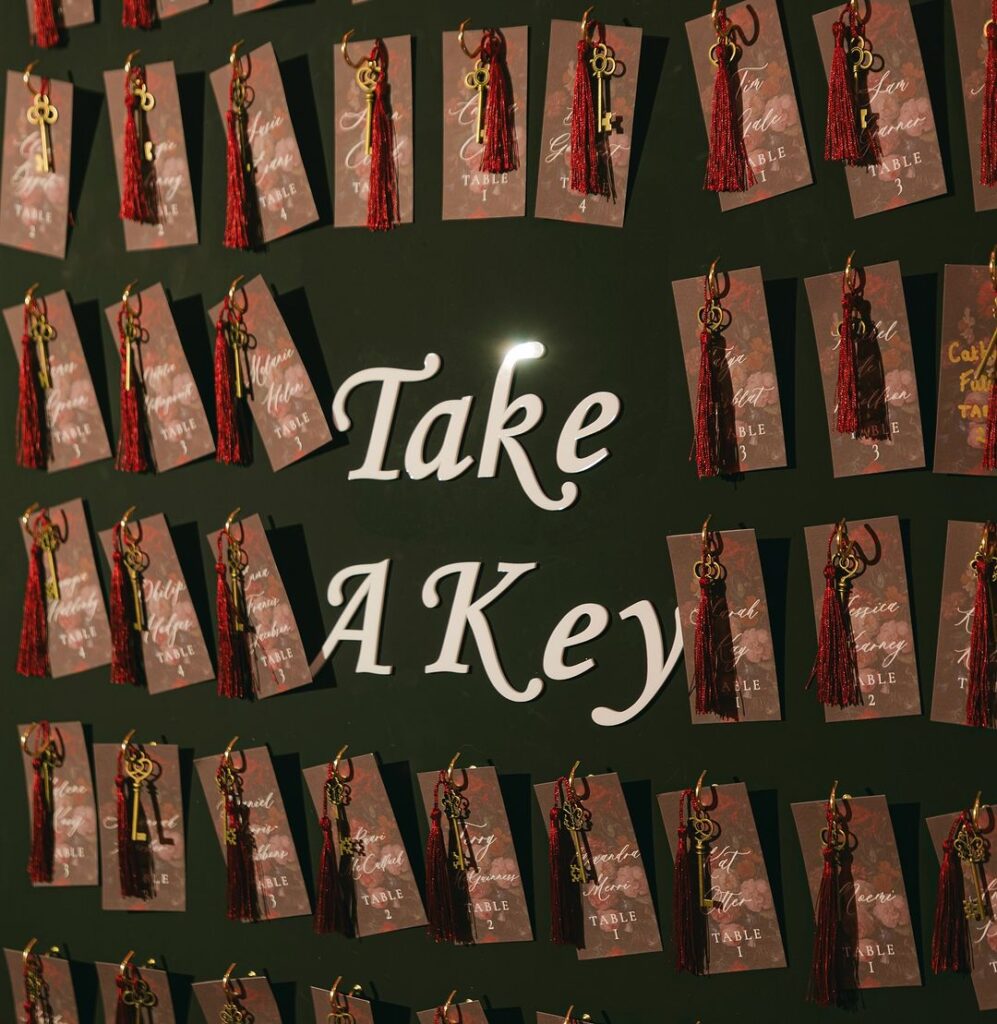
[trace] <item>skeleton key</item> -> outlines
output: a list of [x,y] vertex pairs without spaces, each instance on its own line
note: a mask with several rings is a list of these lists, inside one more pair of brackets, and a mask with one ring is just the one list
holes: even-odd
[[248,562],[241,545],[230,536],[227,555],[229,570],[231,597],[231,602],[235,631],[242,632],[246,628],[243,619],[243,602],[241,598],[241,583],[243,570]]
[[38,377],[40,386],[46,390],[52,387],[47,352],[47,345],[55,336],[54,330],[43,314],[39,312],[33,315],[29,332],[36,345],[38,365]]
[[226,1002],[220,1013],[220,1024],[248,1024],[249,1020],[245,1011],[234,1004],[230,1002]]
[[486,91],[490,80],[490,68],[479,59],[476,63],[473,70],[469,71],[465,77],[465,83],[468,88],[477,91],[477,113],[475,141],[481,145],[485,140],[484,120]]
[[[867,39],[858,34],[849,50],[849,57],[851,61],[856,93],[858,93],[859,74],[871,70],[874,60],[874,54],[868,47]],[[864,131],[868,126],[869,107],[866,105],[859,109],[859,125]]]
[[37,92],[34,97],[32,104],[27,110],[26,115],[29,125],[38,126],[41,152],[37,154],[35,160],[37,173],[51,173],[53,169],[52,155],[50,150],[49,135],[50,126],[56,123],[59,115],[58,110],[51,102],[49,96],[43,92]]
[[366,108],[365,135],[365,154],[370,155],[372,148],[372,121],[376,87],[381,74],[381,68],[375,62],[368,60],[357,69],[355,77],[357,84],[365,96]]
[[[153,110],[156,102],[154,95],[150,92],[144,79],[138,79],[133,88],[133,93],[138,101],[138,107],[141,112],[147,114]],[[146,138],[142,143],[143,157],[148,162],[152,162],[154,158],[153,143]],[[140,132],[144,127],[144,122],[139,114],[139,120]]]
[[128,573],[132,591],[134,608],[133,628],[140,632],[144,630],[145,624],[142,589],[140,575],[148,566],[148,558],[134,542],[126,544],[124,555],[125,566]]
[[605,80],[612,77],[615,73],[617,66],[616,60],[609,52],[608,46],[602,42],[593,46],[593,54],[589,63],[596,81],[597,100],[596,127],[597,132],[606,133],[612,133],[615,114],[605,109]]
[[448,789],[445,793],[442,801],[444,811],[450,823],[452,840],[451,845],[454,866],[461,871],[467,871],[467,864],[465,855],[461,823],[467,816],[465,802],[456,791]]
[[575,857],[570,872],[572,881],[582,885],[587,879],[589,874],[586,864],[580,833],[588,828],[589,816],[579,802],[568,802],[562,809],[562,820],[571,837],[575,852]]
[[248,347],[249,335],[241,319],[231,319],[228,323],[227,334],[229,342],[233,350],[233,358],[235,379],[234,386],[236,397],[241,399],[244,395],[244,391],[242,367],[242,353]]
[[151,1009],[157,1004],[158,1000],[146,982],[140,979],[135,979],[123,992],[121,998],[125,1006],[134,1009],[135,1017],[135,1024],[142,1024],[143,1020],[148,1018],[147,1010],[151,1013]]
[[985,892],[985,882],[982,865],[986,858],[986,841],[978,832],[963,825],[956,838],[954,845],[960,859],[969,865],[976,896],[964,900],[964,912],[967,919],[982,922],[987,916],[987,910]]
[[707,862],[706,847],[718,834],[718,826],[707,814],[699,816],[694,815],[690,820],[693,831],[694,846],[697,862],[699,904],[700,908],[708,911],[714,907],[714,901],[706,895],[706,866]]
[[60,598],[60,593],[54,553],[59,545],[59,536],[54,526],[50,523],[46,523],[40,527],[39,543],[44,553],[47,568],[46,593],[47,598],[56,600]]
[[140,797],[142,785],[153,773],[154,767],[150,758],[144,754],[132,752],[127,758],[125,768],[127,774],[132,783],[132,804],[131,837],[132,841],[145,842],[149,839],[147,834],[139,831]]

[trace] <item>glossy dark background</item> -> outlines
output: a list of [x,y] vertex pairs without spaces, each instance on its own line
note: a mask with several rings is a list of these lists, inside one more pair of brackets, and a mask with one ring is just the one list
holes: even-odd
[[[557,481],[552,449],[564,417],[582,395],[605,388],[623,397],[623,416],[606,436],[613,457],[582,478],[579,503],[566,513],[542,513],[523,496],[507,462],[496,480],[346,482],[347,469],[360,464],[376,395],[368,388],[350,404],[358,425],[348,443],[274,476],[263,456],[246,472],[204,462],[152,479],[121,477],[108,462],[47,478],[14,469],[10,444],[4,445],[2,647],[8,660],[0,726],[4,808],[0,941],[19,949],[32,934],[67,946],[76,962],[84,1021],[96,1015],[92,961],[159,955],[175,973],[180,1021],[201,1019],[185,983],[219,977],[229,962],[271,973],[288,1023],[311,1020],[307,986],[358,980],[390,1005],[378,1021],[407,1021],[405,1009],[439,1005],[451,988],[487,1001],[493,1024],[532,1024],[536,1009],[563,1014],[569,1003],[613,1024],[832,1019],[803,1003],[813,919],[788,803],[825,797],[834,776],[853,792],[889,795],[923,960],[929,946],[936,863],[921,819],[967,802],[978,786],[997,794],[993,737],[917,719],[826,726],[814,696],[802,692],[815,647],[802,526],[838,518],[900,514],[906,531],[924,704],[929,704],[946,520],[992,517],[993,482],[913,473],[833,482],[814,342],[801,277],[838,269],[853,247],[862,262],[903,261],[928,452],[932,445],[942,263],[984,263],[995,240],[992,217],[974,215],[951,10],[940,0],[913,4],[951,185],[948,197],[854,223],[841,169],[821,160],[826,87],[811,18],[826,0],[793,0],[782,7],[817,184],[722,217],[715,198],[700,191],[706,143],[683,21],[708,12],[708,0],[603,2],[598,16],[645,27],[630,205],[622,232],[532,220],[440,223],[440,33],[460,22],[531,25],[529,175],[532,206],[550,17],[580,18],[582,3],[347,0],[291,3],[235,19],[221,0],[142,36],[118,28],[119,0],[100,0],[99,25],[73,30],[68,48],[43,55],[43,71],[76,82],[72,231],[66,262],[0,251],[0,299],[14,305],[30,282],[69,289],[101,396],[117,437],[116,358],[102,310],[131,278],[164,283],[205,399],[210,400],[210,335],[204,314],[238,273],[267,275],[327,409],[334,386],[362,366],[419,366],[429,350],[445,359],[439,377],[404,391],[390,453],[399,466],[409,430],[431,403],[467,394],[476,396],[466,451],[477,456],[495,368],[511,339],[539,338],[549,354],[519,371],[517,388],[541,393],[548,413],[528,444],[545,482]],[[25,564],[16,516],[33,500],[55,501],[85,496],[94,527],[107,528],[128,505],[168,515],[190,582],[205,609],[212,575],[203,538],[237,504],[271,519],[273,543],[311,654],[336,619],[323,597],[331,574],[346,564],[393,559],[381,658],[397,667],[392,677],[355,676],[349,648],[312,688],[253,707],[218,702],[210,683],[158,698],[110,687],[106,669],[58,682],[20,680],[13,672]],[[436,948],[418,930],[356,943],[313,936],[308,918],[241,927],[224,921],[224,871],[202,795],[190,782],[191,757],[219,752],[232,735],[271,746],[300,851],[315,864],[319,837],[298,771],[328,758],[346,741],[354,752],[378,751],[413,855],[421,846],[425,823],[415,809],[415,772],[444,766],[454,752],[500,767],[540,940],[533,944],[463,950]],[[667,954],[584,964],[546,944],[545,830],[529,786],[565,772],[578,756],[586,769],[620,772],[646,858],[668,946],[671,869],[654,794],[692,783],[704,766],[714,781],[745,780],[751,790],[783,922],[790,969],[702,980],[675,977]],[[98,890],[31,892],[25,876],[26,816],[15,723],[41,717],[84,720],[94,741],[116,741],[130,728],[183,746],[189,794],[189,911],[184,915],[101,914]],[[643,684],[643,643],[638,627],[615,614],[638,599],[654,599],[671,636],[673,594],[664,536],[698,529],[708,511],[718,527],[755,526],[761,542],[784,694],[784,723],[691,728],[682,671],[640,720],[612,731],[591,724],[592,706],[630,704]],[[698,482],[687,459],[691,426],[669,281],[701,273],[718,253],[729,268],[761,264],[767,285],[792,468],[750,475],[742,483]],[[356,25],[358,37],[414,32],[417,110],[415,223],[386,238],[330,229],[332,49],[344,30]],[[224,156],[222,127],[204,77],[242,36],[250,47],[273,40],[323,222],[254,256],[222,250]],[[123,247],[101,73],[141,45],[144,60],[175,59],[200,210],[201,246],[131,257]],[[545,639],[565,610],[586,600],[607,604],[614,617],[609,632],[587,648],[599,669],[521,706],[493,692],[469,643],[469,676],[422,674],[439,652],[447,610],[422,607],[421,584],[435,567],[457,560],[481,560],[489,587],[499,560],[540,562],[491,612],[507,672],[518,685],[539,672]],[[969,979],[928,978],[924,988],[868,992],[864,1019],[922,1021],[977,1013]],[[20,69],[31,59],[22,0],[7,0],[0,11],[2,64]],[[14,424],[14,352],[4,338],[0,424]],[[11,1012],[6,982],[0,982],[0,1019]]]

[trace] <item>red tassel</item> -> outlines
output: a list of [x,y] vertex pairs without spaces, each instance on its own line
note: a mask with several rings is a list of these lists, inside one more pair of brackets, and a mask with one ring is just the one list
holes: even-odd
[[495,30],[486,30],[482,43],[482,59],[487,63],[489,74],[484,120],[484,146],[479,167],[482,172],[501,174],[518,169],[518,149],[513,117],[514,105],[510,94],[511,89],[506,60],[506,45],[500,33]]
[[30,953],[23,960],[23,980],[25,999],[22,1005],[24,1024],[42,1024],[43,1018],[43,1006],[40,1001],[44,999],[47,988],[40,959],[37,954]]
[[577,56],[571,112],[570,141],[570,189],[576,193],[596,195],[604,193],[597,142],[597,128],[589,63],[590,53],[590,43],[587,37],[578,41]]
[[123,0],[122,7],[122,26],[126,28],[149,29],[154,28],[156,17],[155,5],[153,0]]
[[217,576],[216,597],[216,608],[218,624],[218,653],[217,692],[219,696],[231,699],[245,699],[252,694],[252,679],[246,644],[246,630],[237,628],[237,611],[233,606],[230,578],[226,564],[221,555],[221,535],[218,542],[219,552],[215,567]]
[[574,855],[573,845],[563,824],[563,809],[567,779],[561,778],[555,783],[553,804],[549,816],[548,848],[549,884],[551,907],[551,943],[558,945],[572,945],[579,949],[584,948],[584,923],[581,910],[581,885],[572,878],[571,868]]
[[823,846],[823,868],[816,906],[816,922],[808,994],[808,1000],[824,1007],[838,1004],[838,992],[840,953],[838,946],[840,918],[840,896],[838,883],[837,856],[833,843],[834,832],[838,827],[836,811],[829,808],[827,816],[829,841]]
[[961,862],[955,850],[955,841],[961,829],[971,825],[962,811],[955,819],[943,844],[943,856],[938,881],[932,945],[932,969],[934,973],[968,971],[972,966],[971,951],[967,917],[964,910],[965,886]]
[[147,900],[152,897],[153,893],[147,859],[147,851],[143,843],[132,838],[131,819],[132,805],[131,782],[123,770],[119,754],[119,770],[115,779],[116,795],[118,862],[120,891],[123,898]]
[[829,89],[825,143],[825,159],[829,161],[843,161],[850,165],[859,164],[861,157],[860,144],[851,73],[848,59],[849,31],[840,19],[834,22],[833,29],[835,41],[829,78]]
[[700,336],[701,353],[697,389],[694,451],[698,478],[719,476],[721,472],[719,453],[719,445],[713,345],[716,337],[712,331],[704,327]]
[[34,0],[33,8],[34,20],[34,43],[41,48],[51,48],[56,46],[61,42],[60,32],[55,13],[55,0]]
[[997,469],[997,367],[992,372],[991,385],[988,402],[986,431],[982,462],[983,468],[987,470]]
[[994,628],[991,595],[995,562],[978,553],[972,565],[977,578],[968,659],[968,672],[966,714],[967,725],[989,729],[994,723],[993,702]]
[[257,921],[260,917],[259,904],[255,878],[255,867],[253,859],[253,841],[246,817],[246,812],[237,797],[231,796],[226,798],[226,856],[227,878],[227,916],[229,920],[247,922]]
[[117,996],[116,1001],[114,1024],[135,1024],[136,1018],[136,1005],[131,1000],[130,994],[134,987],[125,976],[119,973],[116,979]]
[[133,598],[129,577],[124,567],[121,536],[121,523],[115,525],[112,535],[113,552],[112,565],[110,621],[112,639],[111,682],[115,684],[137,684],[140,678],[139,655],[133,613]]
[[120,430],[115,465],[119,471],[137,473],[146,472],[151,468],[147,451],[145,426],[140,405],[140,383],[133,335],[126,327],[130,310],[125,302],[118,316],[120,368],[119,384]]
[[38,541],[34,539],[28,557],[29,566],[24,598],[22,624],[16,668],[18,674],[31,677],[48,677],[51,673],[48,646],[47,606],[45,594],[45,573],[42,550]]
[[991,16],[986,25],[987,51],[981,139],[981,162],[980,181],[984,186],[991,187],[997,185],[997,0],[993,1],[991,11]]
[[854,293],[846,276],[843,286],[842,303],[842,319],[839,330],[838,367],[836,391],[837,416],[836,421],[836,431],[845,434],[856,434],[859,428],[858,413],[858,382],[855,325]]
[[339,871],[336,859],[332,820],[326,814],[321,818],[320,825],[323,836],[314,926],[317,933],[323,934],[335,931],[342,933],[344,924],[341,913],[342,903],[339,884]]
[[694,799],[693,791],[687,789],[680,794],[677,850],[674,865],[672,896],[673,926],[673,935],[676,970],[702,976],[706,972],[705,947],[699,938],[700,924],[697,920],[693,892],[693,880],[689,862],[688,841],[688,823],[687,804]]
[[226,217],[223,243],[225,247],[246,250],[251,247],[249,231],[249,202],[251,191],[247,180],[252,173],[252,157],[246,134],[245,84],[241,60],[233,60],[229,92],[229,103],[226,115]]
[[44,408],[38,362],[36,355],[37,346],[31,336],[30,330],[32,311],[26,302],[24,313],[24,328],[21,345],[22,350],[18,381],[19,387],[16,426],[16,463],[23,468],[44,469],[47,464],[45,439],[46,421],[43,414]]
[[445,841],[441,824],[442,814],[439,805],[439,793],[440,781],[434,788],[434,804],[430,817],[431,821],[426,850],[426,886],[428,930],[435,942],[455,942],[457,937],[457,909],[454,903],[454,891]]
[[246,440],[242,416],[242,403],[235,393],[235,360],[241,358],[239,350],[230,343],[228,333],[229,329],[238,330],[242,327],[241,316],[234,308],[227,296],[217,321],[214,360],[215,405],[217,430],[216,461],[226,464],[245,465],[249,463],[249,447]]
[[699,577],[700,595],[695,632],[694,682],[696,697],[696,713],[700,715],[721,713],[721,709],[717,668],[717,655],[714,648],[713,611],[713,580],[709,575]]
[[386,96],[388,85],[387,67],[388,53],[379,39],[374,45],[367,63],[378,67],[374,92],[374,100],[371,116],[371,142],[367,226],[371,231],[383,231],[391,229],[398,220],[397,170],[395,162],[393,124],[387,107]]
[[145,160],[139,140],[139,122],[144,116],[136,90],[143,84],[143,70],[140,66],[132,65],[126,74],[124,87],[125,95],[125,116],[123,138],[123,156],[122,195],[119,210],[119,218],[145,224],[153,224],[158,221],[154,201],[145,172]]
[[719,9],[714,16],[717,27],[718,39],[710,54],[716,65],[709,137],[709,150],[704,188],[716,192],[745,192],[755,184],[755,177],[748,160],[742,132],[735,122],[735,108],[732,95],[733,84],[730,73],[730,65],[736,51],[728,34],[731,27],[724,10]]
[[[48,722],[40,722],[38,732],[39,754],[32,759],[33,772],[31,809],[31,831],[32,839],[28,867],[29,880],[35,884],[52,883],[53,875],[55,835],[54,830],[54,807],[49,795],[51,791],[53,763],[45,760],[43,752],[51,742],[51,728]],[[46,785],[46,771],[48,775],[48,785]]]
[[862,704],[855,649],[852,636],[846,596],[839,593],[837,585],[837,572],[829,553],[824,572],[826,582],[818,635],[818,651],[808,684],[816,678],[818,685],[817,694],[821,704],[842,707]]

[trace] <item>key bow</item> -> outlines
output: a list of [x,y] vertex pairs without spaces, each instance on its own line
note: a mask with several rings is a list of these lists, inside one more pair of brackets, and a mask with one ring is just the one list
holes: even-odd
[[59,116],[59,112],[46,93],[38,91],[35,95],[31,105],[27,111],[27,120],[34,126],[43,125],[50,126],[56,123]]

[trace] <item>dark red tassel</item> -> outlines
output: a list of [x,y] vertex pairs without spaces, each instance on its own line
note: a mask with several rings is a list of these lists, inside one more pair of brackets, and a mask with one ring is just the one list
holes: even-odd
[[143,69],[133,64],[126,73],[124,86],[125,98],[125,116],[123,138],[123,159],[122,192],[119,214],[121,219],[147,224],[155,224],[157,219],[154,201],[145,172],[145,161],[139,139],[139,119],[144,116],[136,90],[143,82]]
[[60,32],[55,13],[55,0],[34,0],[33,8],[34,20],[34,41],[37,46],[44,48],[51,48],[56,46],[61,42]]
[[118,318],[119,334],[120,373],[119,378],[120,430],[115,463],[116,469],[125,472],[139,473],[146,472],[151,468],[147,450],[145,425],[141,408],[140,383],[135,347],[132,336],[126,328],[126,309],[124,304]]
[[861,154],[853,85],[847,50],[850,44],[849,30],[840,19],[834,22],[833,29],[835,41],[829,78],[829,88],[825,142],[825,159],[829,161],[842,161],[853,166],[860,162]]
[[28,559],[28,574],[25,589],[21,630],[16,667],[17,674],[32,677],[48,677],[51,673],[48,644],[47,604],[45,594],[45,572],[42,549],[36,538],[30,549]]
[[228,795],[226,799],[226,856],[227,878],[227,915],[229,920],[246,922],[257,921],[260,917],[259,903],[255,877],[255,867],[253,859],[253,842],[246,818],[246,811],[236,795]]
[[680,796],[679,807],[678,839],[674,867],[672,894],[673,938],[676,970],[699,975],[705,973],[704,950],[698,936],[695,903],[693,895],[693,883],[688,846],[688,822],[687,803],[694,798],[691,790],[684,790]]
[[248,205],[251,192],[247,179],[252,172],[252,157],[246,134],[245,84],[242,75],[242,63],[238,60],[233,60],[229,92],[229,103],[226,115],[226,217],[223,243],[225,247],[245,250],[251,247],[249,231],[249,210]]
[[24,327],[21,344],[21,361],[19,371],[19,386],[16,428],[16,463],[23,468],[44,469],[47,464],[45,438],[46,422],[44,414],[44,403],[36,353],[37,346],[30,333],[31,317],[31,308],[26,303],[24,313]]
[[571,113],[570,138],[570,189],[576,193],[596,195],[604,193],[599,157],[593,93],[589,62],[591,50],[589,37],[578,40],[577,55]]
[[862,702],[855,649],[851,631],[846,595],[840,594],[837,585],[837,572],[829,553],[824,572],[826,582],[818,634],[818,651],[808,684],[816,678],[818,699],[822,704],[841,707],[858,705]]
[[140,677],[138,646],[136,642],[137,631],[134,626],[132,593],[130,579],[124,567],[120,523],[117,523],[112,533],[113,554],[112,561],[110,624],[112,639],[111,682],[115,684],[137,684]]
[[967,920],[964,908],[965,886],[961,862],[955,850],[955,841],[961,829],[970,825],[965,813],[961,812],[955,819],[943,844],[943,854],[938,881],[934,922],[931,965],[934,973],[968,971],[972,966],[970,940]]
[[823,847],[823,870],[815,910],[816,920],[808,994],[808,1000],[824,1007],[838,1004],[840,952],[838,944],[840,920],[840,896],[838,883],[837,854],[833,844],[833,838],[838,826],[836,812],[829,807],[827,815],[828,840]]
[[713,606],[713,579],[709,576],[699,576],[700,595],[695,632],[694,682],[696,697],[696,713],[700,715],[721,713],[717,666],[717,654],[714,649]]
[[854,295],[847,277],[843,284],[842,303],[842,318],[839,331],[838,366],[836,390],[836,429],[839,433],[850,434],[856,433],[859,427],[858,412],[858,380],[855,323]]
[[371,231],[383,231],[391,229],[398,220],[397,170],[395,161],[393,123],[388,111],[386,94],[388,87],[387,63],[388,55],[383,43],[378,39],[372,50],[369,61],[379,68],[374,91],[374,102],[371,114],[371,143],[367,225]]
[[571,868],[574,855],[573,845],[563,824],[563,807],[568,779],[562,777],[554,785],[554,799],[549,816],[548,849],[549,885],[551,908],[551,943],[558,945],[572,945],[580,949],[584,947],[584,923],[581,911],[581,885],[572,878]]
[[341,913],[343,903],[340,891],[340,874],[336,858],[333,822],[326,813],[319,822],[323,837],[314,924],[316,933],[342,932],[344,924]]
[[155,27],[156,13],[154,0],[123,0],[122,7],[122,26],[126,28],[149,29]]
[[967,725],[984,728],[993,727],[993,679],[994,653],[994,626],[991,600],[995,562],[979,552],[972,563],[977,578],[968,659],[966,717]]
[[441,823],[442,815],[439,805],[439,782],[437,782],[434,794],[434,804],[430,817],[430,826],[426,849],[426,896],[429,933],[436,942],[455,942],[457,937],[457,909],[454,903],[454,890],[446,846]]
[[23,980],[25,999],[22,1005],[23,1013],[23,1024],[42,1024],[42,1007],[38,1004],[42,998],[46,988],[41,963],[37,954],[30,953],[23,959]]
[[[34,884],[51,883],[53,874],[55,836],[54,829],[54,807],[49,795],[53,781],[52,775],[53,763],[46,762],[44,752],[51,741],[51,728],[48,722],[40,722],[38,734],[39,752],[32,760],[31,835],[32,839],[28,867],[29,880]],[[48,774],[48,788],[46,784],[46,770]]]
[[709,137],[709,149],[704,188],[716,192],[745,192],[755,184],[755,177],[749,163],[742,134],[735,118],[735,107],[732,94],[733,86],[730,70],[734,52],[728,33],[731,27],[725,12],[721,8],[715,15],[719,39],[710,53],[716,64]]
[[131,782],[123,769],[119,754],[119,770],[115,779],[116,791],[117,833],[117,851],[120,891],[123,898],[148,900],[153,894],[143,844],[139,841],[133,839],[131,833]]
[[216,335],[214,357],[215,410],[217,430],[216,461],[227,464],[246,465],[249,461],[249,448],[245,438],[242,416],[242,403],[235,393],[235,370],[234,361],[241,358],[240,351],[229,342],[228,330],[241,328],[241,317],[233,308],[227,296],[216,323]]
[[484,146],[479,167],[482,172],[501,174],[516,170],[518,166],[518,149],[513,117],[513,105],[509,76],[506,61],[506,45],[500,33],[495,30],[486,30],[482,43],[482,59],[488,63],[489,75],[484,120]]
[[991,16],[986,25],[987,53],[982,115],[980,180],[982,185],[992,187],[997,184],[997,0],[992,1]]
[[697,474],[698,478],[713,477],[721,474],[716,393],[716,375],[714,367],[714,352],[715,334],[704,326],[700,336],[701,351],[697,390],[694,447]]
[[217,576],[216,597],[216,608],[218,624],[218,651],[217,692],[219,696],[231,699],[245,699],[252,694],[252,678],[246,645],[246,629],[237,629],[237,609],[233,607],[230,578],[226,563],[221,554],[222,535],[218,539],[219,551],[215,567]]
[[136,1018],[136,1008],[134,1002],[130,1002],[130,994],[134,987],[128,978],[119,973],[116,979],[116,985],[117,991],[114,1024],[135,1024]]
[[989,470],[997,469],[997,366],[992,371],[991,387],[988,400],[987,421],[982,463],[984,469]]

